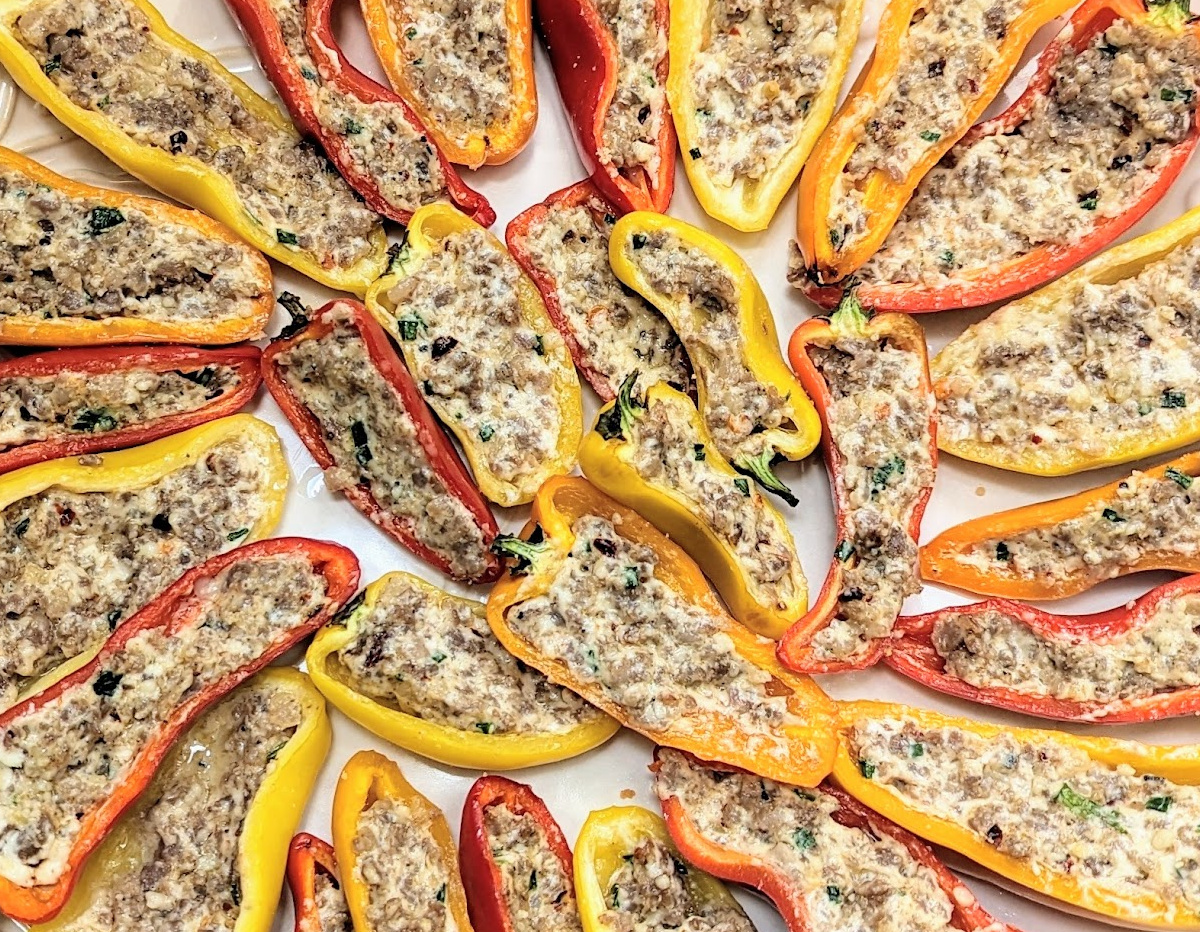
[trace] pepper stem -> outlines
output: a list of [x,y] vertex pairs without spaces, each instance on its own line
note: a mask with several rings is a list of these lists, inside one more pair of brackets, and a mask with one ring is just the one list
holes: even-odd
[[528,540],[515,535],[505,534],[498,535],[490,546],[491,551],[500,556],[516,560],[510,571],[514,575],[525,575],[537,559],[549,549],[549,544],[545,539],[540,525],[535,527]]
[[639,374],[639,370],[634,370],[625,378],[620,387],[614,404],[598,418],[596,429],[605,440],[620,439],[627,439],[634,422],[647,408],[645,401],[639,401],[633,396]]
[[733,464],[738,470],[754,478],[757,483],[767,490],[778,496],[794,508],[798,503],[798,499],[791,491],[773,472],[772,465],[775,454],[773,448],[767,447],[757,457],[744,457]]
[[1196,19],[1191,13],[1189,0],[1146,0],[1146,6],[1151,22],[1176,31]]
[[838,306],[829,318],[831,326],[840,333],[860,333],[864,331],[867,324],[873,315],[872,311],[863,307],[856,295],[861,282],[856,279],[851,279],[845,288]]
[[284,291],[278,296],[277,301],[290,315],[290,320],[275,339],[287,339],[306,327],[309,323],[309,310],[300,297],[292,292]]

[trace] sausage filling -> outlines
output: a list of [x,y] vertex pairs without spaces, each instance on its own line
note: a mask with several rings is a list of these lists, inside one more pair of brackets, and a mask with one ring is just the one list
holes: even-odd
[[318,920],[320,925],[318,930],[304,930],[304,932],[353,932],[353,925],[344,893],[336,880],[323,871],[318,871],[314,879],[314,891]]
[[582,929],[575,897],[573,880],[551,848],[545,832],[531,814],[515,811],[502,801],[484,809],[486,839],[501,877],[502,893],[513,932],[578,932]]
[[662,156],[658,142],[665,121],[669,119],[665,90],[659,80],[659,69],[667,55],[667,38],[665,24],[660,26],[657,0],[596,0],[597,12],[612,36],[619,58],[616,87],[604,121],[599,151],[601,161],[609,162],[618,170],[642,169],[652,179],[658,173]]

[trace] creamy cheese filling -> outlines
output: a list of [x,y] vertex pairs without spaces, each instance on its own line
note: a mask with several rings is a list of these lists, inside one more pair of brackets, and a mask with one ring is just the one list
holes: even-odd
[[191,226],[151,216],[129,203],[116,209],[93,197],[72,196],[34,180],[15,167],[0,167],[0,239],[7,245],[0,253],[0,318],[33,316],[40,320],[69,319],[97,320],[116,317],[155,320],[208,320],[214,323],[249,317],[265,283],[249,247],[210,238]]
[[500,874],[502,893],[513,932],[579,932],[582,928],[575,897],[573,880],[551,848],[545,832],[532,815],[512,810],[506,803],[501,802],[484,809],[486,840]]
[[881,249],[858,272],[865,281],[938,285],[952,278],[985,273],[989,268],[1043,246],[1068,246],[1131,207],[1157,179],[1166,155],[1192,132],[1200,87],[1200,46],[1191,30],[1169,31],[1151,25],[1117,20],[1079,52],[1068,46],[1053,69],[1050,87],[1014,129],[957,145],[923,181]]
[[704,170],[716,184],[728,187],[740,181],[757,182],[769,173],[796,143],[814,99],[823,90],[835,51],[842,0],[807,0],[801,4],[775,0],[711,0],[704,39],[689,66],[698,138],[689,158],[701,158]]
[[614,397],[625,376],[636,370],[645,386],[663,381],[685,390],[692,380],[686,354],[676,334],[660,313],[616,277],[609,264],[608,246],[611,227],[616,218],[597,200],[582,206],[553,205],[518,240],[535,269],[552,280],[567,328],[581,349],[581,365],[601,374]]
[[761,865],[787,879],[787,884],[802,895],[812,928],[824,932],[953,932],[957,927],[951,921],[955,905],[940,885],[936,874],[892,836],[844,824],[838,819],[839,799],[821,790],[788,786],[747,773],[711,770],[676,750],[659,749],[655,789],[660,800],[675,798],[694,829],[708,842]]
[[84,682],[10,721],[0,743],[0,876],[22,887],[51,884],[62,877],[84,818],[124,780],[174,710],[255,659],[300,622],[321,609],[325,595],[325,582],[304,556],[289,554],[236,563],[196,588],[194,613],[170,636],[161,627],[137,633]]
[[354,870],[367,892],[365,913],[369,928],[391,932],[456,932],[457,924],[447,904],[447,887],[451,869],[432,832],[433,814],[422,809],[414,809],[399,799],[378,798],[359,815],[353,843],[356,859]]
[[1112,896],[1140,901],[1152,896],[1171,907],[1195,911],[1200,905],[1200,789],[1150,774],[1139,774],[1127,765],[1108,766],[1045,733],[1046,740],[1034,744],[1003,733],[986,737],[950,726],[935,729],[903,717],[859,719],[847,736],[863,774],[912,809],[936,819],[947,819],[1044,878],[1071,876],[1085,886],[1110,891]]
[[107,433],[198,410],[241,384],[241,376],[236,368],[221,363],[190,370],[156,371],[145,366],[100,373],[63,369],[49,376],[0,376],[0,451],[25,444]]
[[902,183],[943,137],[959,133],[967,113],[978,100],[997,69],[1006,67],[999,54],[1012,23],[1029,8],[1029,0],[930,0],[916,10],[900,43],[900,59],[885,91],[864,121],[861,136],[831,190],[827,233],[835,253],[857,242],[866,230],[871,212],[866,201],[869,179],[878,171],[893,183]]
[[612,101],[606,113],[600,143],[599,156],[619,169],[642,169],[653,178],[659,170],[661,159],[658,143],[664,120],[669,119],[665,90],[658,80],[657,71],[668,52],[666,28],[659,26],[656,0],[596,0],[596,9],[612,36],[619,58],[618,72]]
[[1200,399],[1200,236],[1143,267],[1136,275],[1111,282],[1083,283],[1051,307],[1031,309],[1022,301],[1004,308],[951,343],[934,363],[938,394],[938,422],[942,438],[951,443],[980,443],[1033,454],[1102,456],[1139,438],[1177,435],[1195,418]]
[[304,88],[317,120],[327,132],[343,137],[357,172],[371,178],[388,204],[398,210],[413,212],[421,206],[444,198],[446,193],[445,178],[435,150],[427,138],[412,125],[400,104],[386,101],[367,101],[341,92],[336,86],[323,80],[305,44],[305,0],[270,0],[270,7],[277,20],[281,36],[304,82]]
[[344,893],[336,880],[323,871],[317,871],[314,881],[314,891],[319,929],[306,929],[302,932],[353,932],[353,925]]
[[598,719],[602,714],[570,692],[550,682],[507,652],[490,632],[483,603],[427,591],[402,575],[389,578],[371,609],[356,614],[357,636],[330,657],[332,672],[354,690],[405,713],[441,725],[479,734],[561,734]]
[[[246,817],[275,761],[302,721],[302,709],[294,694],[263,683],[251,683],[200,718],[178,741],[134,809],[124,817],[99,855],[119,848],[121,856],[102,884],[88,886],[92,896],[85,911],[63,926],[64,932],[112,932],[151,928],[159,932],[187,932],[191,930],[233,931],[241,914],[243,883],[240,860],[245,853],[241,838]],[[337,926],[326,926],[321,932],[341,932]]]
[[831,476],[844,530],[834,555],[842,564],[843,578],[835,618],[813,637],[811,646],[817,659],[850,659],[870,647],[871,640],[889,637],[905,597],[921,590],[917,542],[910,536],[909,521],[922,493],[932,485],[934,477],[929,427],[934,403],[930,393],[922,389],[924,363],[919,355],[885,340],[843,336],[830,346],[810,349],[809,356],[829,387],[832,402],[827,412],[831,442],[835,443],[841,463]]
[[625,711],[631,726],[656,731],[707,728],[713,716],[736,719],[748,736],[771,735],[793,720],[784,696],[775,693],[773,676],[741,657],[719,619],[684,599],[655,575],[657,558],[653,550],[621,537],[612,519],[588,514],[573,524],[574,544],[557,569],[546,594],[533,597],[508,612],[505,619],[511,630],[543,655],[564,664],[573,679],[592,688]]
[[268,509],[264,453],[243,439],[233,438],[218,444],[197,461],[139,488],[107,492],[70,492],[56,486],[13,502],[0,513],[0,708],[13,704],[20,690],[64,661],[97,647],[115,627],[133,615],[190,568],[243,542]]
[[547,351],[551,342],[561,340],[557,332],[538,333],[522,319],[519,294],[520,270],[512,258],[481,229],[453,233],[438,241],[432,254],[421,259],[417,268],[402,278],[387,294],[415,378],[440,419],[478,439],[475,448],[490,472],[502,481],[515,482],[539,470],[555,456],[563,422],[554,399],[554,363]]
[[486,571],[486,545],[477,518],[451,491],[421,444],[415,423],[404,407],[404,400],[373,363],[350,311],[343,309],[332,313],[333,329],[323,336],[301,341],[273,358],[290,388],[321,425],[323,442],[336,464],[326,472],[326,485],[336,491],[364,485],[382,508],[407,525],[421,542],[448,562],[455,577],[476,578]]
[[14,34],[54,84],[76,106],[104,116],[115,128],[141,145],[197,159],[229,180],[248,215],[281,244],[311,253],[326,267],[348,267],[368,255],[373,248],[370,238],[379,227],[379,218],[360,204],[355,195],[322,155],[296,135],[251,111],[225,76],[153,32],[144,14],[128,0],[33,0],[15,20]]
[[714,901],[698,894],[688,879],[690,868],[667,844],[653,837],[646,837],[624,856],[622,866],[608,879],[605,896],[606,911],[600,915],[601,924],[611,932],[658,932],[671,929],[684,929],[688,932],[754,932],[754,926],[736,902],[724,900]]

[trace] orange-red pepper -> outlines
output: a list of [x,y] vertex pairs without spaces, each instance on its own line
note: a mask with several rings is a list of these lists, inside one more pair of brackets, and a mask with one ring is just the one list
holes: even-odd
[[337,889],[341,887],[334,850],[328,843],[308,833],[299,833],[293,839],[289,847],[287,863],[287,879],[293,902],[294,920],[294,932],[344,932],[340,929],[327,929],[322,927],[316,888],[318,874],[323,874]]

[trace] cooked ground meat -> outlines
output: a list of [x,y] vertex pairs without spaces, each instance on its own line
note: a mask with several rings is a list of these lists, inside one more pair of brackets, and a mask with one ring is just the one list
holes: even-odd
[[180,704],[200,694],[255,659],[284,634],[324,607],[325,583],[305,556],[288,554],[235,563],[196,589],[195,603],[174,634],[158,627],[136,634],[85,681],[10,721],[0,741],[0,784],[6,788],[0,800],[0,875],[22,887],[51,884],[63,876],[83,820],[138,764],[146,748]]
[[[120,866],[117,872],[106,876],[102,885],[88,885],[92,895],[86,909],[63,926],[63,932],[126,932],[151,928],[158,932],[233,932],[241,912],[241,859],[245,854],[241,839],[245,819],[277,757],[301,723],[303,713],[294,694],[254,680],[203,716],[176,744],[148,788],[95,857],[119,846],[124,856],[109,863]],[[322,932],[340,932],[337,926],[326,926]]]
[[917,542],[910,534],[909,525],[914,507],[935,479],[929,427],[935,400],[922,387],[924,363],[920,355],[885,340],[844,336],[828,347],[814,347],[808,354],[830,388],[832,403],[828,411],[830,442],[835,443],[842,463],[832,476],[838,509],[845,524],[845,538],[839,541],[835,555],[844,571],[836,617],[812,639],[812,647],[817,658],[851,660],[870,648],[873,640],[889,637],[905,597],[920,591]]
[[365,257],[373,248],[370,238],[379,227],[379,217],[365,208],[324,157],[297,135],[255,115],[244,105],[227,73],[218,72],[152,32],[143,12],[125,0],[31,0],[15,21],[14,33],[54,84],[76,106],[105,116],[114,130],[143,145],[194,158],[228,179],[249,216],[274,234],[279,243],[311,254],[325,267],[348,267]]
[[1200,44],[1191,30],[1169,31],[1151,24],[1117,20],[1077,54],[1069,45],[1053,70],[1050,87],[1015,129],[957,145],[924,180],[880,250],[857,273],[867,282],[912,282],[935,286],[955,277],[980,275],[1003,261],[1018,258],[1040,247],[1071,245],[1107,220],[1125,212],[1156,181],[1162,161],[1192,131],[1200,87]]
[[585,205],[551,207],[539,222],[532,223],[520,242],[534,268],[551,279],[569,331],[581,348],[581,364],[602,374],[613,397],[625,376],[637,369],[645,386],[663,380],[686,391],[692,381],[687,355],[670,325],[655,308],[618,280],[610,267],[608,255],[609,236],[614,218],[598,200]]
[[249,317],[266,284],[250,247],[210,238],[189,225],[152,217],[129,203],[118,210],[93,197],[75,197],[37,182],[13,166],[0,167],[0,239],[7,245],[0,253],[0,318],[33,316],[39,319],[102,319],[120,317],[161,321],[202,319],[216,323]]
[[747,773],[708,769],[696,760],[674,750],[659,749],[655,789],[660,799],[675,798],[693,827],[704,840],[745,859],[751,859],[783,877],[801,894],[813,929],[828,932],[955,932],[951,916],[956,905],[938,883],[937,875],[890,835],[843,824],[835,815],[842,806],[837,798],[819,788],[791,787]]
[[599,156],[619,169],[642,169],[652,178],[659,172],[661,156],[657,142],[664,121],[670,119],[664,87],[657,79],[658,69],[668,52],[666,23],[659,28],[655,0],[594,0],[601,20],[608,26],[617,51],[619,63],[614,96],[606,114],[600,141]]
[[808,0],[802,3],[787,3],[782,0],[711,0],[704,41],[689,64],[699,148],[704,169],[717,185],[732,186],[740,181],[759,182],[793,146],[803,128],[813,99],[823,91],[835,48],[843,3],[839,0]]
[[407,526],[419,540],[448,562],[455,577],[467,579],[476,578],[486,571],[486,544],[476,516],[451,492],[421,444],[414,421],[405,409],[403,398],[374,365],[349,309],[343,308],[332,313],[333,329],[324,336],[303,340],[273,358],[290,389],[320,423],[324,443],[336,464],[326,472],[326,485],[334,491],[365,485],[382,508]]
[[486,840],[501,876],[502,892],[512,926],[512,932],[579,932],[582,928],[575,897],[573,879],[550,848],[545,832],[531,815],[514,811],[503,801],[484,809]]
[[199,409],[242,383],[238,370],[228,365],[213,365],[190,371],[156,371],[149,368],[124,369],[106,373],[61,370],[50,376],[0,376],[0,451],[25,444],[116,431]]
[[73,492],[54,487],[14,502],[0,512],[0,707],[9,707],[23,688],[61,663],[98,646],[114,628],[142,608],[191,567],[242,542],[265,513],[264,465],[259,450],[243,439],[232,438],[213,447],[206,456],[145,486],[112,492]]
[[1195,406],[1200,403],[1200,240],[1198,236],[1130,276],[1113,281],[1080,284],[1051,306],[1015,301],[965,332],[941,352],[933,362],[941,436],[949,443],[983,443],[1004,451],[1006,456],[1102,456],[1139,438],[1177,435],[1195,416]]
[[1046,879],[1069,875],[1080,883],[1119,899],[1160,900],[1167,909],[1200,909],[1200,788],[1177,784],[1151,773],[1137,773],[1129,765],[1105,765],[1043,731],[1044,740],[1024,740],[1005,733],[984,737],[956,727],[931,728],[904,717],[859,719],[847,737],[865,775],[906,805],[933,818],[948,819]]
[[373,609],[356,614],[357,637],[330,657],[332,671],[355,691],[409,714],[444,726],[486,734],[560,734],[601,717],[601,713],[517,660],[502,647],[489,629],[483,603],[430,591],[402,573],[389,577]]
[[353,926],[345,896],[339,884],[323,871],[318,871],[315,877],[314,888],[318,920],[320,924],[319,929],[307,929],[303,932],[353,932]]

